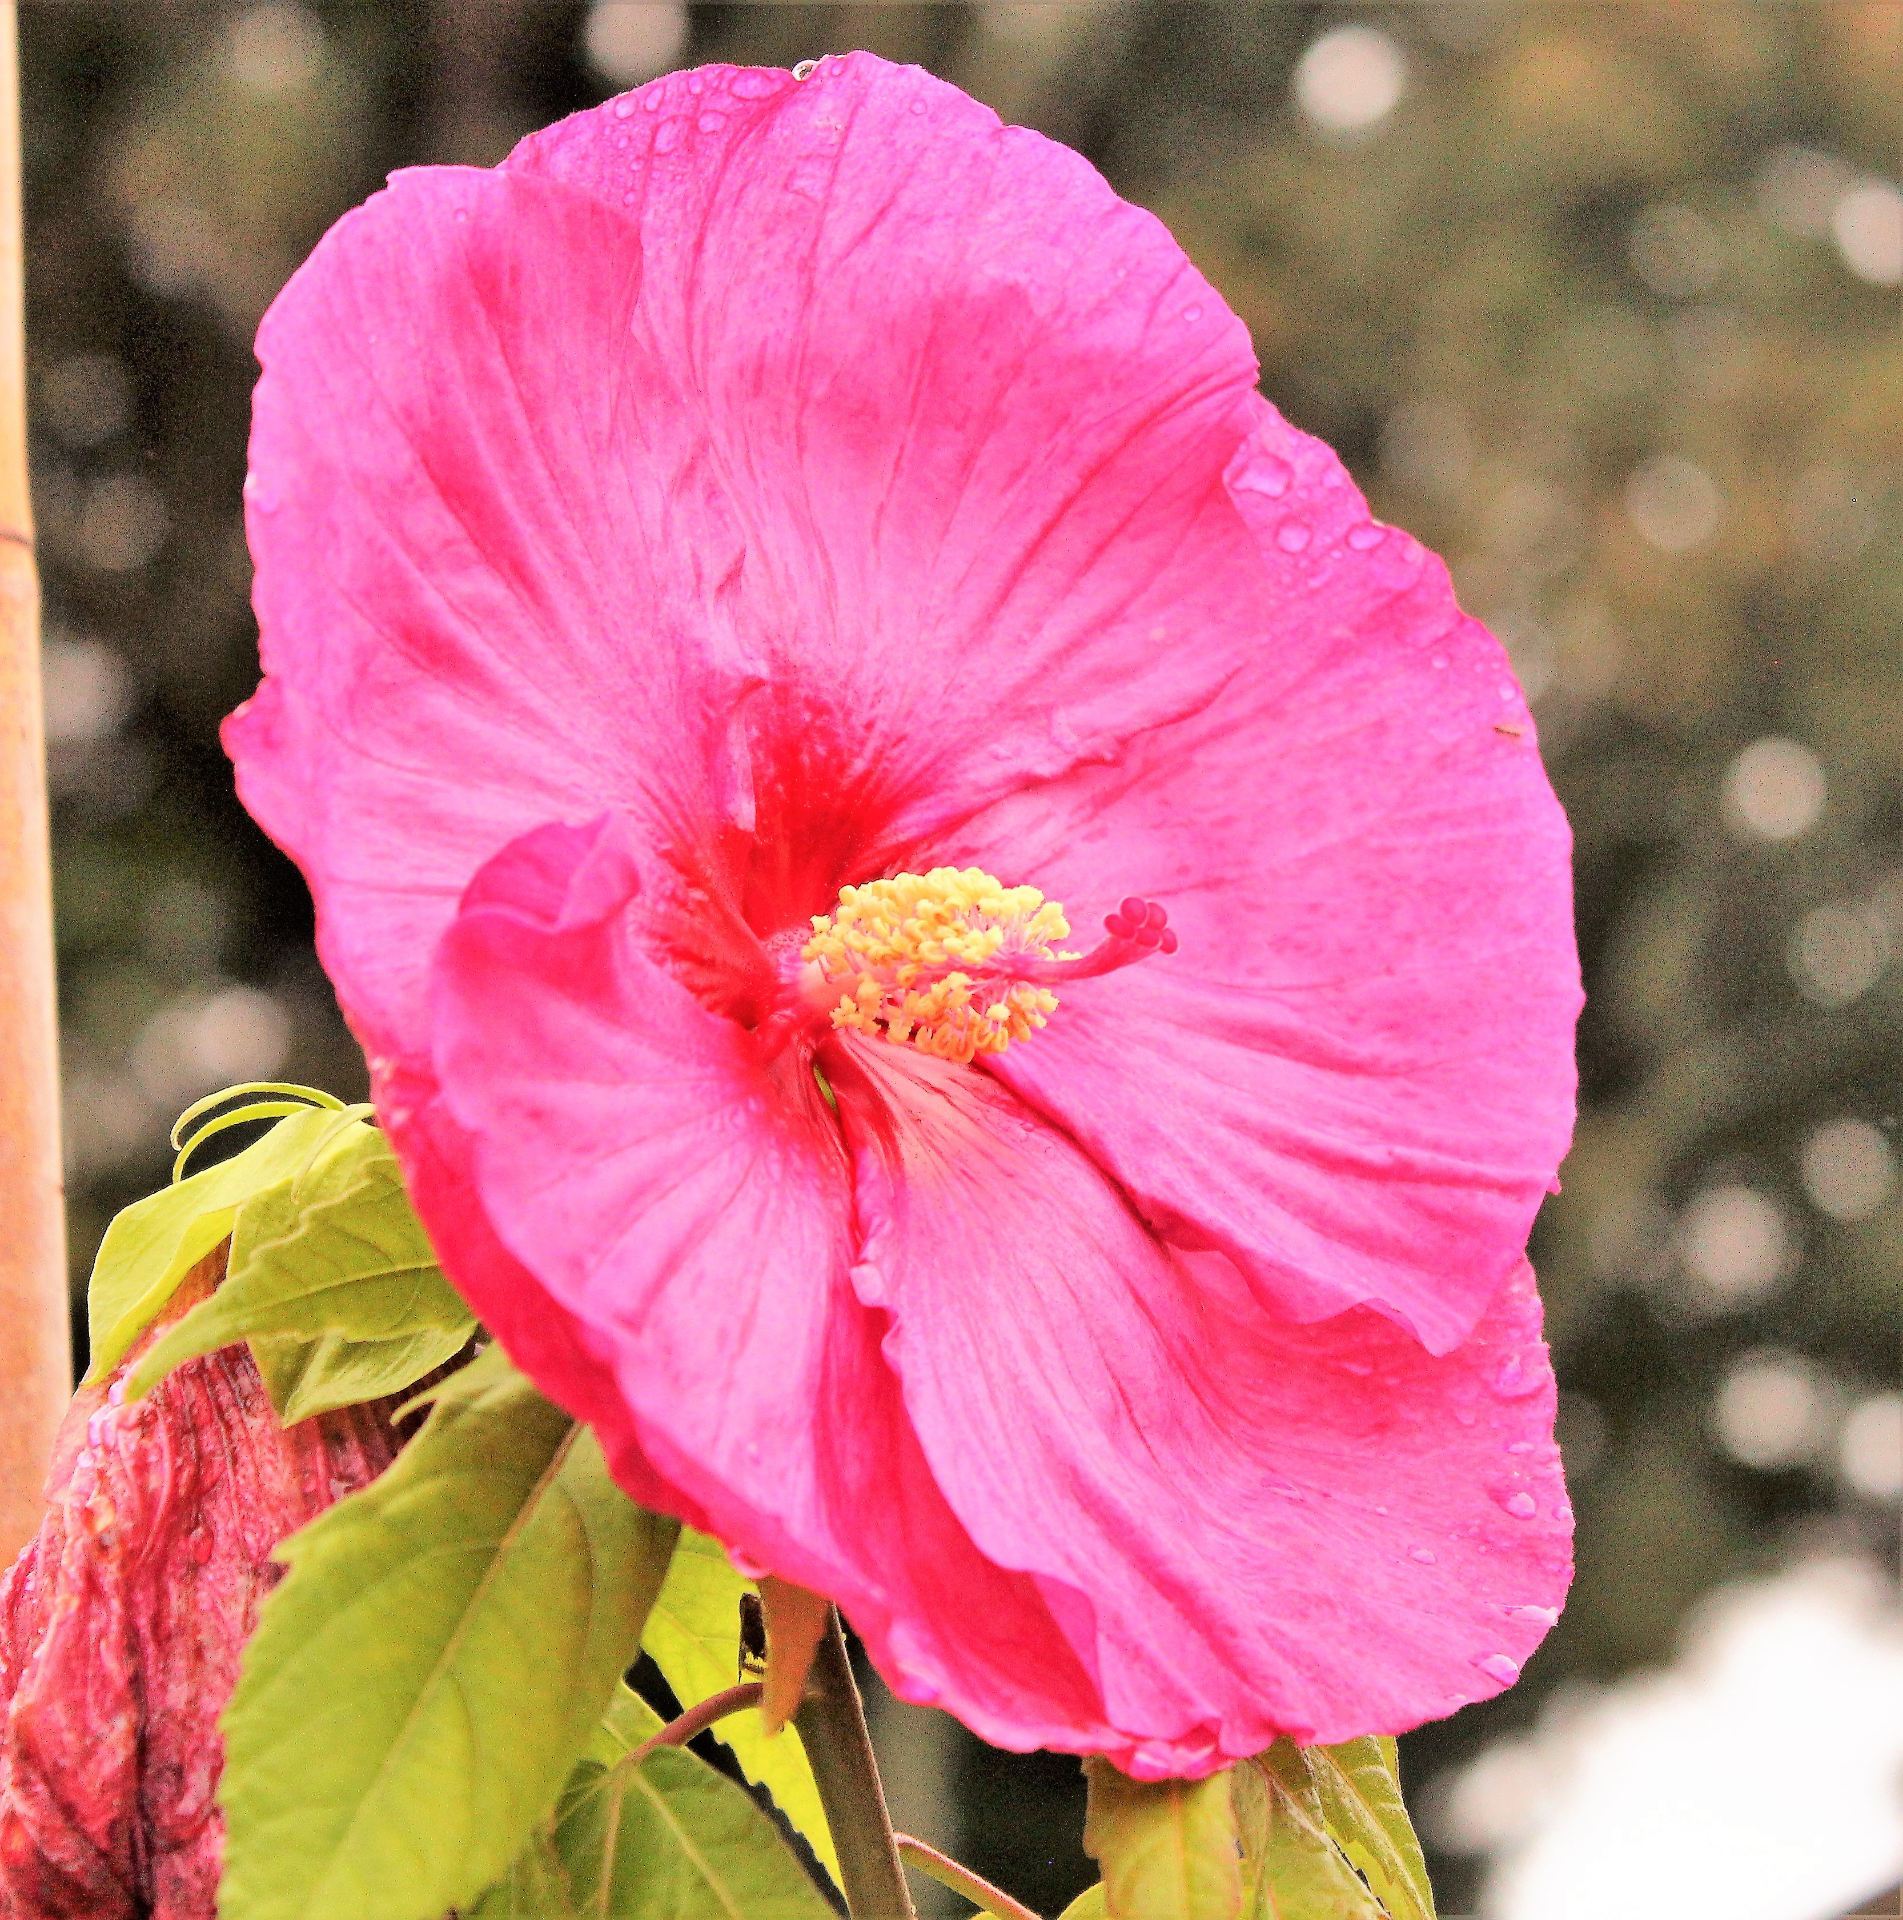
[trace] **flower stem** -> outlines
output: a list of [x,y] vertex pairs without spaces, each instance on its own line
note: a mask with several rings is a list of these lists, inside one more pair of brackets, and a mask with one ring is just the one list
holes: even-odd
[[826,1632],[820,1640],[804,1699],[793,1720],[809,1759],[838,1854],[841,1877],[851,1920],[917,1920],[909,1895],[838,1614],[831,1609]]
[[710,1696],[691,1707],[631,1751],[630,1760],[637,1763],[659,1747],[683,1747],[699,1734],[730,1715],[759,1705],[764,1690],[758,1682],[741,1684]]
[[968,1900],[995,1920],[1039,1920],[1039,1916],[989,1881],[945,1854],[910,1835],[896,1834],[894,1838],[902,1860]]

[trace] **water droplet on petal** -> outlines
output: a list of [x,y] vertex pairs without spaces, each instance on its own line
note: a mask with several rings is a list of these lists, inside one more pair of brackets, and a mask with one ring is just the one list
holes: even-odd
[[1408,1558],[1422,1565],[1436,1565],[1438,1556],[1433,1550],[1424,1546],[1416,1546],[1408,1549]]
[[698,130],[704,134],[712,135],[721,131],[725,124],[725,115],[711,109],[700,112],[696,122]]
[[1194,323],[1201,318],[1203,310],[1200,305],[1192,304],[1184,309],[1182,317],[1187,322]]
[[1312,531],[1306,522],[1297,519],[1289,519],[1279,527],[1275,536],[1278,547],[1288,553],[1299,553],[1308,547],[1312,538]]
[[1501,1609],[1505,1617],[1513,1620],[1530,1622],[1549,1627],[1558,1620],[1560,1609],[1556,1607],[1531,1604],[1507,1605]]
[[1489,1677],[1505,1685],[1511,1685],[1519,1679],[1521,1670],[1518,1664],[1504,1653],[1490,1653],[1476,1658],[1472,1664]]
[[634,101],[632,97],[624,95],[614,101],[612,111],[615,118],[620,119],[625,119],[631,116],[634,110]]
[[1536,1443],[1525,1440],[1519,1440],[1507,1444],[1505,1451],[1508,1455],[1519,1456],[1527,1455],[1536,1451]]
[[1346,544],[1352,549],[1359,552],[1367,552],[1380,545],[1387,538],[1387,528],[1373,523],[1366,523],[1350,529],[1346,536]]
[[1543,1383],[1539,1369],[1528,1369],[1519,1353],[1511,1353],[1504,1357],[1492,1376],[1491,1383],[1494,1393],[1505,1400],[1523,1398],[1539,1391]]
[[1499,1505],[1511,1516],[1521,1519],[1531,1519],[1538,1513],[1538,1505],[1534,1496],[1523,1489],[1517,1490],[1500,1489],[1495,1491],[1493,1496]]
[[1292,478],[1292,470],[1288,463],[1275,456],[1263,455],[1237,476],[1234,484],[1238,489],[1278,499],[1287,492]]

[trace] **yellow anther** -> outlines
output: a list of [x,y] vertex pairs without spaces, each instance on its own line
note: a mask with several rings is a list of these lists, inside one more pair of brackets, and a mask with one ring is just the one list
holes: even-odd
[[834,1027],[875,1034],[951,1061],[968,1061],[982,1053],[996,1053],[1045,1025],[1058,1000],[1051,988],[1013,977],[1014,967],[1075,959],[1057,946],[1071,931],[1061,908],[1032,886],[1007,887],[981,869],[942,867],[843,889],[834,912],[816,917],[802,956],[839,995],[830,1013]]

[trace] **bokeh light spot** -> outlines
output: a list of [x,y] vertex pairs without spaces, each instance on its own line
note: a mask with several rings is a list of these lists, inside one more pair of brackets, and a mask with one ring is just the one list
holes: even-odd
[[1743,1465],[1763,1470],[1789,1468],[1815,1458],[1830,1442],[1829,1400],[1815,1366],[1800,1356],[1781,1350],[1765,1350],[1743,1358],[1727,1372],[1712,1407],[1712,1429],[1724,1450]]
[[157,554],[168,530],[168,515],[162,498],[155,487],[140,474],[127,472],[104,476],[87,492],[74,533],[82,556],[89,565],[104,573],[129,573],[147,564]]
[[1741,1184],[1728,1184],[1705,1189],[1689,1202],[1679,1218],[1677,1239],[1681,1260],[1707,1307],[1719,1312],[1750,1307],[1773,1293],[1787,1277],[1795,1256],[1793,1237],[1782,1208],[1759,1189]]
[[665,71],[685,48],[690,27],[686,6],[677,0],[596,0],[587,13],[582,30],[582,51],[593,70],[612,85],[623,87],[637,85]]
[[322,24],[309,9],[290,0],[265,0],[233,16],[226,33],[226,57],[232,77],[247,91],[263,99],[280,99],[309,86],[321,67],[326,49]]
[[121,430],[127,423],[131,402],[130,383],[123,362],[104,354],[84,352],[66,356],[53,366],[40,383],[37,419],[68,446],[84,449],[97,446]]
[[1832,236],[1845,264],[1855,276],[1871,284],[1884,287],[1903,285],[1903,191],[1883,180],[1864,180],[1842,195],[1833,207],[1830,223]]
[[1758,170],[1755,193],[1758,209],[1769,222],[1800,238],[1819,238],[1828,231],[1833,208],[1853,176],[1848,164],[1833,154],[1792,142],[1772,148]]
[[287,1010],[275,996],[253,987],[231,984],[208,993],[189,992],[161,1007],[141,1032],[132,1049],[133,1073],[143,1091],[162,1108],[174,1106],[224,1084],[273,1077],[284,1064],[292,1031]]
[[131,697],[130,678],[120,654],[100,641],[49,635],[42,652],[44,723],[48,745],[61,746],[98,740],[114,733],[127,715]]
[[1862,1398],[1848,1413],[1838,1436],[1837,1465],[1844,1480],[1858,1493],[1873,1500],[1893,1502],[1903,1498],[1903,1395],[1890,1390]]
[[1841,1222],[1855,1222],[1870,1217],[1886,1202],[1895,1184],[1897,1171],[1895,1152],[1879,1128],[1864,1119],[1846,1117],[1826,1122],[1813,1130],[1804,1143],[1800,1162],[1806,1193],[1821,1212]]
[[1826,799],[1826,779],[1820,760],[1806,745],[1781,736],[1766,736],[1747,745],[1731,762],[1724,780],[1724,806],[1733,826],[1752,837],[1782,842],[1797,837],[1817,823]]
[[1823,1007],[1834,1009],[1849,1005],[1869,990],[1881,975],[1889,959],[1887,935],[1876,915],[1857,903],[1838,902],[1814,908],[1798,922],[1787,947],[1787,963],[1793,979],[1805,996]]
[[1703,468],[1683,456],[1666,454],[1647,459],[1629,476],[1624,495],[1627,513],[1640,535],[1654,546],[1670,554],[1686,553],[1710,541],[1722,518],[1723,502],[1715,483]]
[[1300,111],[1317,129],[1332,135],[1352,135],[1373,129],[1393,111],[1405,90],[1408,66],[1400,48],[1388,34],[1373,26],[1354,24],[1334,28],[1316,39],[1301,56],[1293,76],[1294,95]]
[[1725,260],[1719,232],[1709,219],[1691,208],[1675,204],[1658,204],[1644,208],[1633,223],[1628,239],[1628,254],[1635,272],[1650,289],[1665,298],[1682,299],[1708,291],[1718,280]]

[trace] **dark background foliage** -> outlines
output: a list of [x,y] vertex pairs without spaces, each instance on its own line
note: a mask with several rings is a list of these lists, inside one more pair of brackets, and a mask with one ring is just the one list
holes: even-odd
[[[1448,554],[1463,597],[1512,647],[1577,833],[1579,918],[1588,984],[1579,1144],[1537,1234],[1581,1534],[1573,1604],[1515,1692],[1410,1738],[1405,1754],[1449,1909],[1462,1907],[1484,1832],[1447,1809],[1455,1770],[1551,1699],[1665,1658],[1699,1595],[1821,1547],[1881,1554],[1894,1536],[1899,1478],[1897,1076],[1903,1053],[1903,671],[1903,346],[1896,120],[1902,14],[1893,4],[1431,4],[653,5],[573,0],[29,3],[24,9],[34,473],[44,560],[75,1285],[112,1210],[164,1179],[164,1127],[181,1104],[224,1081],[278,1072],[354,1094],[363,1072],[313,960],[302,884],[237,809],[214,729],[256,677],[240,499],[256,318],[322,229],[396,165],[496,159],[521,132],[666,67],[712,58],[783,64],[856,45],[923,64],[1090,155],[1125,194],[1157,210],[1252,327],[1270,397],[1340,448],[1382,512]],[[1075,1763],[988,1755],[939,1718],[887,1708],[885,1734],[902,1815],[1047,1907],[1083,1884]]]

